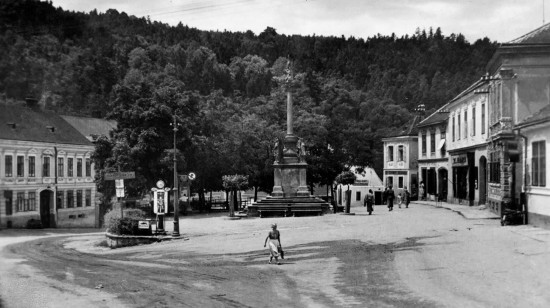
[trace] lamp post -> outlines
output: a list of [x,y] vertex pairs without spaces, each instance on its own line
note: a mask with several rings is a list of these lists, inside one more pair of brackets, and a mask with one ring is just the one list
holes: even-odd
[[173,169],[174,179],[173,183],[174,199],[174,214],[173,227],[174,229],[172,235],[174,237],[180,236],[179,229],[178,203],[179,196],[178,195],[178,185],[177,170],[176,147],[176,134],[178,130],[177,125],[178,127],[176,116],[174,113],[173,120],[173,150],[174,150],[173,157],[173,165],[174,171]]

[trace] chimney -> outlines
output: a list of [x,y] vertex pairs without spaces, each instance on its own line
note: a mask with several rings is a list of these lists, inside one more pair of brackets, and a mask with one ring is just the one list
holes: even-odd
[[424,119],[425,113],[425,104],[419,104],[414,110],[419,119],[419,121],[422,121]]

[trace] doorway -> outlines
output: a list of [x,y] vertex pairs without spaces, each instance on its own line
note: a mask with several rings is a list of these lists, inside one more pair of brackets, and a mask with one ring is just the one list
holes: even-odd
[[439,200],[442,201],[446,202],[447,200],[448,189],[447,185],[448,181],[448,171],[444,168],[442,168],[438,170],[438,186],[439,190],[438,192]]
[[48,190],[43,190],[40,194],[40,217],[43,229],[44,228],[49,228],[50,226],[50,214],[51,202],[53,199],[53,192]]
[[487,188],[487,179],[486,181],[487,173],[487,160],[485,156],[481,156],[479,160],[479,181],[478,185],[479,189],[479,205],[486,204]]

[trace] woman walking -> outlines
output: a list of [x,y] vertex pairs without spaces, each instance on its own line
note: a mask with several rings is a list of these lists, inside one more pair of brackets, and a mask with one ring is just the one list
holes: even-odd
[[[269,264],[271,264],[274,257],[276,262],[280,265],[281,264],[278,259],[279,255],[279,250],[283,251],[282,250],[280,239],[280,233],[277,229],[277,225],[276,224],[272,224],[272,229],[268,234],[266,238],[264,244],[265,248],[269,239],[269,245],[270,257]],[[283,259],[282,255],[281,256]]]

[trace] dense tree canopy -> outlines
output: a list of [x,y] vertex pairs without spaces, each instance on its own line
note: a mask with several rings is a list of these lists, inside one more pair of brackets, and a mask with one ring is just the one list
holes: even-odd
[[61,113],[77,115],[99,115],[118,121],[118,127],[111,140],[101,140],[95,157],[102,162],[98,166],[103,170],[122,168],[136,170],[135,193],[146,191],[159,177],[170,179],[174,113],[181,126],[177,134],[178,171],[195,171],[199,177],[194,184],[198,190],[221,189],[223,174],[243,174],[249,176],[250,185],[267,191],[272,188],[273,139],[284,136],[286,90],[273,78],[282,74],[290,57],[294,73],[302,76],[293,91],[295,110],[295,133],[307,142],[308,184],[331,184],[339,173],[348,165],[371,166],[382,172],[382,137],[406,124],[417,104],[425,104],[428,111],[441,106],[485,73],[483,68],[497,45],[486,38],[470,43],[460,34],[443,35],[441,29],[417,30],[412,36],[378,35],[367,38],[282,35],[270,26],[257,36],[253,33],[200,31],[180,24],[174,27],[114,10],[87,13],[69,12],[53,7],[51,2],[6,0],[0,3],[0,101],[17,101],[33,95],[43,104]]

